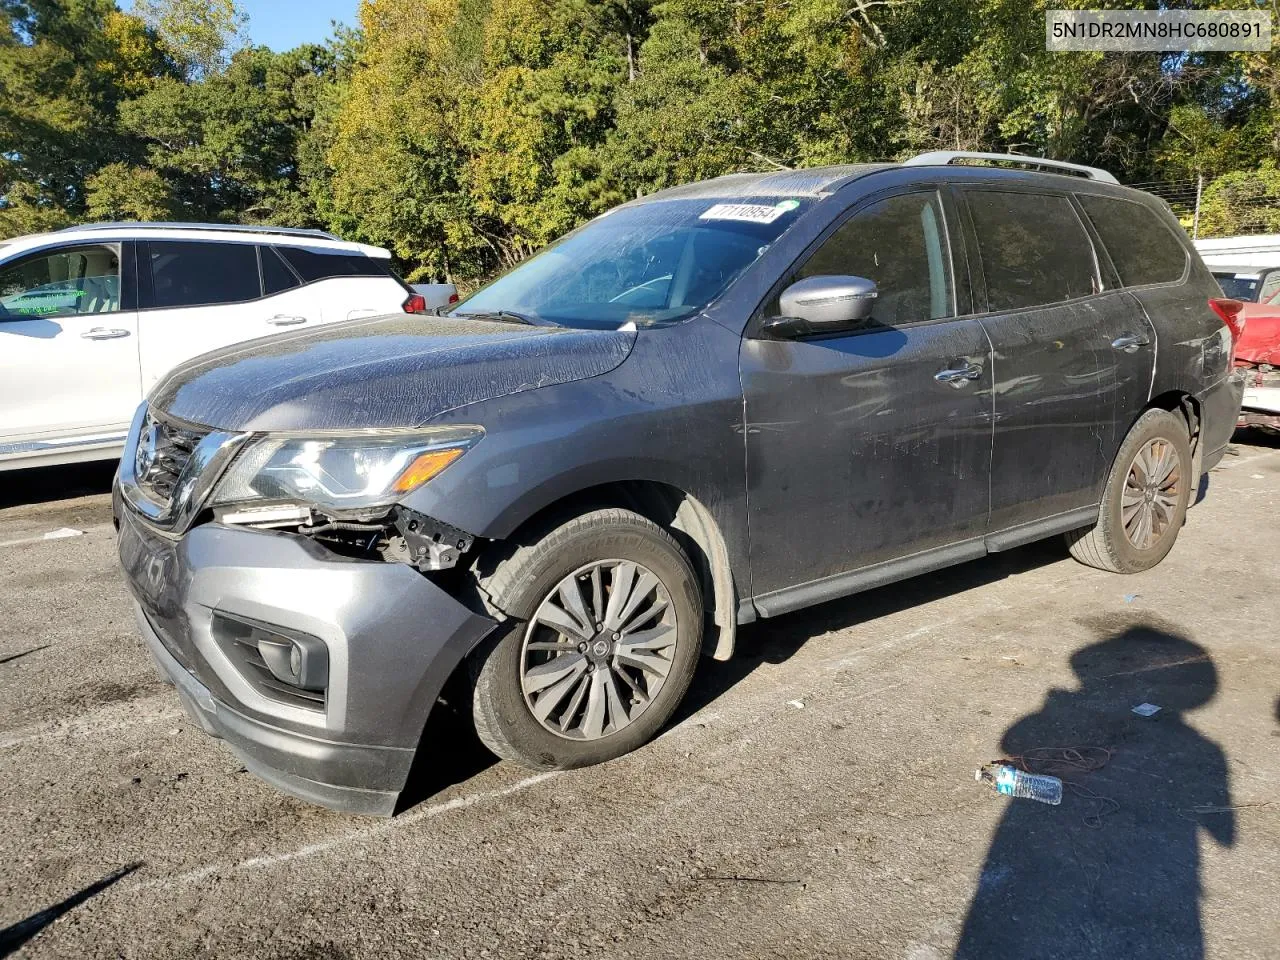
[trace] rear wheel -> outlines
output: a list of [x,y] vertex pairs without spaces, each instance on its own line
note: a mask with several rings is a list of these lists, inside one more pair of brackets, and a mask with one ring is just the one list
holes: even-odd
[[703,614],[697,576],[678,544],[656,524],[628,510],[597,510],[558,526],[502,561],[482,583],[494,604],[513,617],[473,660],[473,716],[479,737],[496,755],[539,769],[567,768],[597,763],[623,755],[650,740],[667,721],[685,693],[695,668],[701,641]]
[[1184,522],[1193,486],[1193,462],[1185,420],[1165,410],[1148,410],[1135,423],[1116,456],[1104,493],[1097,524],[1070,532],[1066,536],[1071,555],[1084,564],[1112,572],[1137,573],[1155,566],[1169,553]]

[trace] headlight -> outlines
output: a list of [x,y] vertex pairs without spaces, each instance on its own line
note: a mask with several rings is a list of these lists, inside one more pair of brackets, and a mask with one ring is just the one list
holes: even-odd
[[309,437],[269,435],[247,444],[229,467],[215,489],[209,506],[258,501],[292,501],[324,508],[344,510],[389,505],[442,472],[485,434],[482,428],[474,426],[450,426],[411,431],[392,431]]

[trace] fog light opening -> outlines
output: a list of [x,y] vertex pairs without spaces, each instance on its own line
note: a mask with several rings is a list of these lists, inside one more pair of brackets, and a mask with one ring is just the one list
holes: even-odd
[[213,632],[218,642],[244,674],[268,696],[293,702],[313,708],[323,708],[328,681],[328,649],[322,640],[308,635],[218,612],[213,615]]

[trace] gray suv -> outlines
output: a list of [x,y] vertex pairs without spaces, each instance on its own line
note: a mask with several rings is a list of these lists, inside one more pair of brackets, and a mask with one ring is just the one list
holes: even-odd
[[1083,563],[1122,574],[1151,568],[1170,551],[1203,475],[1222,455],[1240,410],[1241,384],[1229,374],[1239,303],[1225,298],[1165,204],[1094,169],[1023,157],[929,154],[907,162],[730,176],[672,189],[621,206],[583,226],[440,316],[385,316],[269,338],[198,357],[159,382],[134,419],[114,492],[121,556],[147,646],[195,720],[278,788],[327,806],[373,814],[393,813],[416,754],[431,763],[423,728],[447,686],[469,708],[481,740],[498,755],[542,770],[598,763],[639,747],[661,730],[686,691],[700,656],[732,657],[737,626],[1058,534]]

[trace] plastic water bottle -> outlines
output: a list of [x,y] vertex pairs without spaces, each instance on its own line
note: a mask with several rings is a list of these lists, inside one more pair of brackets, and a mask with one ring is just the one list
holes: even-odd
[[1053,776],[1027,773],[1007,763],[992,762],[978,769],[975,773],[975,780],[989,782],[997,793],[1014,797],[1031,799],[1051,805],[1061,804],[1063,789],[1062,780]]

